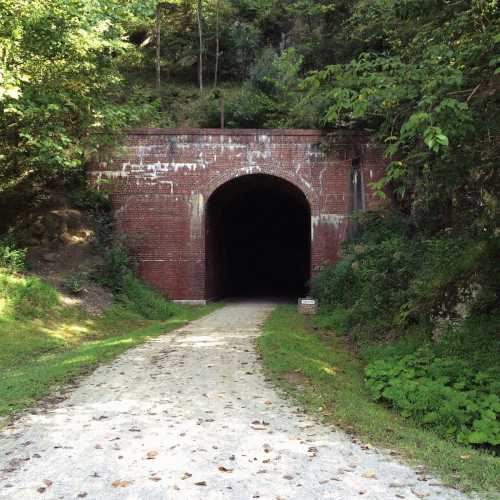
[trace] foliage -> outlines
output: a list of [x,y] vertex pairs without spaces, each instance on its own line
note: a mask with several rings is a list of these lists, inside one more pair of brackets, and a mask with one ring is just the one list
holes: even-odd
[[499,395],[498,376],[498,333],[500,325],[500,309],[498,287],[500,276],[495,261],[498,250],[498,237],[480,234],[475,231],[443,231],[432,234],[417,232],[407,217],[384,211],[358,214],[356,236],[344,245],[344,257],[334,266],[316,276],[313,285],[313,294],[319,299],[321,307],[320,324],[327,328],[338,324],[339,310],[344,320],[340,330],[346,329],[367,362],[367,382],[375,399],[386,402],[406,416],[446,437],[453,438],[465,444],[499,446],[498,412]]
[[104,252],[104,263],[94,277],[98,283],[109,288],[115,292],[122,292],[126,279],[130,272],[130,261],[127,249],[122,244],[115,244]]
[[220,127],[220,94],[224,96],[224,110],[225,125],[229,128],[246,128],[257,127],[262,121],[265,114],[264,104],[258,94],[251,89],[248,85],[244,85],[235,90],[226,89],[209,93],[198,103],[197,110],[197,118],[196,123],[203,127]]
[[337,265],[328,267],[326,270],[316,275],[312,283],[312,295],[320,299],[323,305],[333,306],[340,304],[344,305],[352,303],[352,291],[354,284],[354,274],[351,261],[346,259],[339,262]]
[[104,191],[98,191],[87,186],[85,179],[79,181],[77,186],[72,185],[69,194],[70,199],[75,207],[94,213],[106,213],[110,211],[111,207],[109,199]]
[[[489,491],[494,496],[497,490],[500,463],[497,457],[480,449],[471,448],[450,439],[443,439],[432,430],[423,428],[386,407],[373,401],[364,381],[363,364],[353,353],[352,347],[345,337],[321,330],[321,322],[325,319],[320,316],[313,319],[314,330],[306,328],[304,319],[293,305],[280,305],[271,314],[264,324],[263,333],[258,339],[258,346],[267,375],[278,383],[310,412],[318,415],[321,419],[345,430],[362,442],[394,450],[411,463],[425,464],[427,470],[437,473],[443,482],[464,490],[477,489],[487,498]],[[340,322],[334,329],[342,328],[342,311],[336,311]],[[300,379],[300,388],[285,381]]]
[[0,240],[0,317],[6,317],[15,319],[24,318],[32,319],[37,317],[45,318],[48,310],[58,304],[58,296],[55,289],[36,276],[24,276],[20,273],[25,270],[25,264],[26,250],[17,249],[12,237],[8,236]]
[[11,236],[8,235],[0,239],[0,268],[4,268],[11,272],[19,272],[25,269],[26,263],[26,249],[21,249],[17,248]]
[[69,194],[69,198],[74,206],[84,211],[88,218],[94,233],[94,243],[101,249],[108,249],[112,246],[116,237],[114,221],[111,208],[111,204],[106,192],[96,190],[88,186],[86,179],[79,174],[68,176],[66,184]]
[[329,103],[323,118],[324,124],[373,129],[381,142],[386,144],[386,155],[390,161],[384,178],[373,187],[379,190],[390,182],[399,209],[423,232],[438,231],[451,227],[461,228],[472,227],[484,232],[494,231],[498,217],[499,182],[495,164],[498,153],[499,118],[495,110],[498,106],[498,50],[500,23],[498,2],[486,0],[447,2],[422,2],[391,0],[359,0],[355,5],[346,27],[346,34],[365,45],[364,50],[347,63],[328,66],[308,76],[305,82],[309,99],[326,97]]
[[69,292],[75,295],[79,295],[80,294],[84,291],[83,280],[81,273],[77,273],[72,275],[66,280],[65,287]]
[[450,357],[443,358],[435,355],[430,348],[422,348],[413,353],[402,357],[376,361],[368,365],[365,371],[369,388],[374,399],[386,401],[399,410],[404,417],[411,417],[424,426],[433,428],[442,436],[456,438],[459,442],[469,444],[488,444],[497,447],[500,443],[500,424],[498,420],[500,413],[500,386],[498,369],[480,370],[470,365],[462,359]]
[[0,116],[1,145],[0,168],[0,189],[18,182],[28,175],[38,179],[47,179],[82,166],[100,148],[111,143],[117,132],[143,116],[148,106],[138,107],[133,98],[120,102],[121,78],[117,63],[133,48],[125,39],[125,26],[129,18],[128,7],[114,0],[91,2],[80,0],[69,2],[58,0],[1,0],[0,5]]
[[225,115],[225,125],[229,128],[241,128],[260,127],[273,128],[278,127],[293,126],[294,122],[289,115],[290,108],[297,106],[299,102],[298,75],[302,66],[302,59],[292,48],[280,54],[269,48],[263,50],[259,57],[249,69],[249,77],[237,91],[228,91],[228,89],[218,89],[206,95],[199,103],[201,107],[197,123],[201,126],[212,127],[220,126],[220,112],[219,95],[224,95]]
[[149,320],[166,320],[173,316],[178,311],[178,307],[158,292],[154,290],[135,277],[132,273],[128,273],[124,276],[122,292],[118,299],[131,310],[135,311],[143,317]]
[[497,237],[479,234],[474,231],[458,233],[444,231],[431,235],[417,233],[406,218],[390,212],[365,212],[357,216],[358,230],[357,236],[345,245],[343,259],[335,266],[317,275],[313,281],[312,291],[323,305],[349,308],[349,324],[358,340],[383,338],[416,324],[430,329],[444,319],[448,321],[460,321],[470,315],[499,310],[498,287],[500,272],[495,264],[499,241]]

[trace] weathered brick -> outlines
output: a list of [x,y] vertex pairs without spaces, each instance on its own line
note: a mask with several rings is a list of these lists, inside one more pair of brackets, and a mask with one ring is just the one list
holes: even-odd
[[[365,207],[372,208],[380,204],[368,186],[383,175],[384,164],[382,152],[366,134],[327,134],[319,130],[189,129],[139,129],[129,132],[124,145],[110,161],[94,166],[90,173],[91,182],[110,192],[118,227],[128,238],[131,251],[137,260],[139,271],[144,280],[170,297],[179,300],[202,300],[207,298],[205,250],[205,208],[210,195],[223,184],[240,176],[256,174],[267,174],[284,179],[302,191],[309,203],[311,215],[311,269],[313,273],[337,260],[341,243],[347,232],[347,217],[350,204],[350,172],[353,158],[359,159],[363,182]],[[322,147],[325,142],[331,143],[328,148]]]

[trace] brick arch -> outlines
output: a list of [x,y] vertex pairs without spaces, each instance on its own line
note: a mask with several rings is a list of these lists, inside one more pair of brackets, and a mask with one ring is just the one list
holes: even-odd
[[308,203],[311,215],[317,213],[319,209],[319,200],[316,192],[302,180],[291,174],[278,168],[264,167],[262,168],[256,168],[249,172],[248,169],[242,169],[226,171],[210,180],[202,191],[205,201],[205,205],[217,189],[225,184],[239,178],[254,175],[265,175],[280,179],[289,183],[299,190]]
[[218,187],[241,176],[256,174],[270,175],[288,182],[303,194],[309,205],[311,216],[311,256],[313,273],[338,259],[341,241],[345,238],[349,211],[349,182],[353,157],[360,159],[367,208],[375,208],[378,203],[370,189],[370,183],[379,179],[384,171],[383,149],[376,147],[368,136],[337,131],[330,133],[329,148],[320,147],[326,135],[321,130],[195,129],[136,129],[127,134],[122,148],[109,161],[94,165],[89,174],[90,181],[96,183],[101,179],[110,180],[102,187],[110,192],[118,228],[133,242],[139,272],[145,281],[175,300],[203,301],[208,298],[205,288],[205,214],[206,202]]

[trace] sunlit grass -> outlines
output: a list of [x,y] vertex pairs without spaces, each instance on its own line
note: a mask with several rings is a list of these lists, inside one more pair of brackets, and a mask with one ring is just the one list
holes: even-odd
[[[449,485],[457,486],[464,490],[479,490],[484,498],[492,498],[500,489],[500,460],[491,454],[442,439],[431,431],[420,428],[381,405],[372,401],[364,385],[363,364],[350,352],[343,335],[330,335],[327,340],[321,340],[318,335],[307,330],[302,316],[297,313],[294,306],[282,305],[275,310],[265,324],[263,335],[257,340],[266,370],[282,387],[313,413],[317,413],[328,422],[344,428],[366,442],[395,450],[408,462],[426,464],[429,470],[439,474],[442,481]],[[308,382],[299,389],[283,380],[283,375],[300,372]]]
[[[46,301],[43,295],[46,285],[49,298],[53,291],[49,285],[41,284],[38,288],[38,294],[42,293],[41,302],[53,305],[37,309],[38,303],[34,303],[37,313],[20,313],[5,305],[9,302],[9,294],[21,295],[28,285],[26,277],[10,275],[0,271],[0,365],[0,416],[10,415],[33,404],[39,399],[78,376],[94,368],[100,363],[108,361],[130,348],[153,337],[172,330],[215,309],[219,304],[193,308],[172,305],[173,316],[163,321],[146,319],[136,310],[133,302],[114,306],[99,317],[91,317],[79,307],[64,307],[57,301]],[[21,304],[20,310],[25,311],[25,304]],[[28,293],[26,297],[28,301],[33,299]],[[159,300],[159,307],[166,307]]]

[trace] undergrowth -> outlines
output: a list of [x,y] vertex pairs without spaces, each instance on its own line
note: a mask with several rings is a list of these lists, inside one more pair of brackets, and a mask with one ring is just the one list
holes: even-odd
[[472,228],[458,232],[415,233],[410,219],[380,210],[356,215],[359,231],[344,246],[343,257],[338,263],[317,276],[313,284],[313,294],[319,299],[321,313],[317,320],[318,326],[335,329],[347,334],[367,365],[365,373],[367,386],[373,399],[399,411],[404,416],[422,426],[463,444],[484,447],[496,452],[500,444],[500,365],[500,342],[499,268],[494,265],[499,246],[498,234],[476,231]]
[[[318,414],[328,422],[339,426],[364,443],[389,448],[412,464],[424,464],[428,471],[438,474],[444,483],[468,491],[479,491],[484,498],[493,498],[499,488],[500,460],[482,449],[475,449],[442,437],[431,429],[424,429],[415,422],[404,417],[400,411],[394,411],[374,401],[366,384],[364,370],[366,362],[353,354],[352,345],[344,334],[327,334],[320,328],[312,332],[305,327],[304,320],[291,305],[282,305],[275,310],[265,324],[263,334],[258,340],[258,347],[268,374],[312,412]],[[298,388],[285,381],[290,373],[300,373],[306,381]],[[318,322],[314,321],[316,328],[322,321],[321,317]],[[337,317],[342,319],[343,313],[338,311]],[[335,327],[331,321],[329,327]]]

